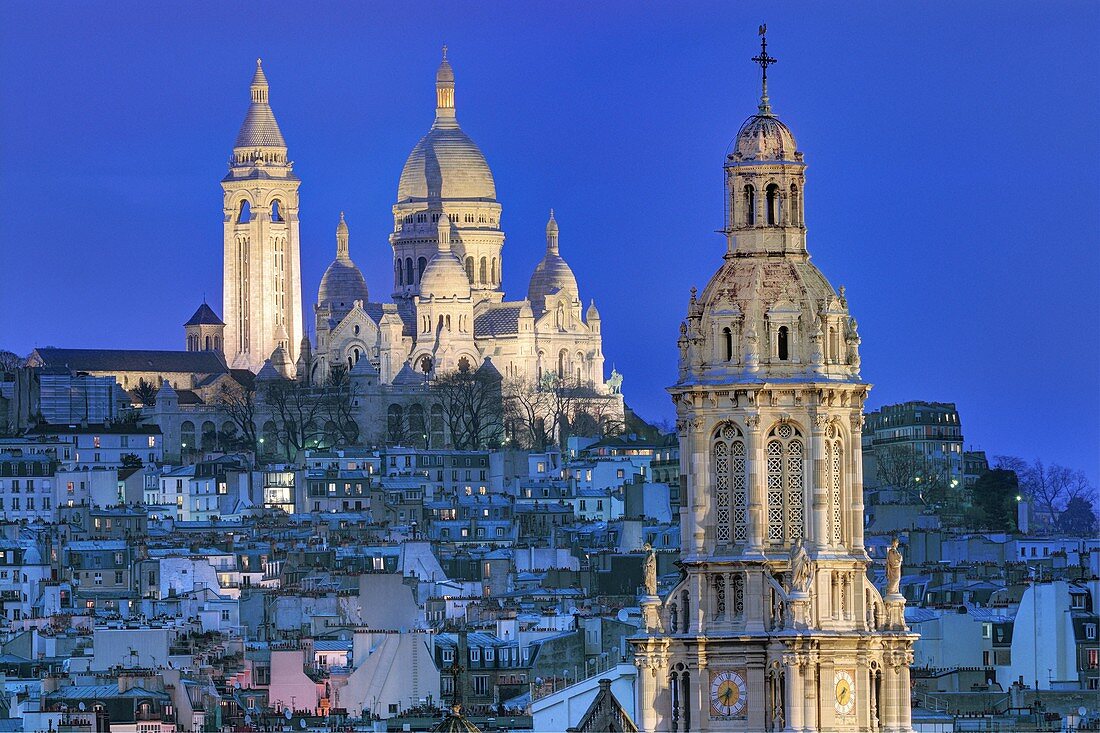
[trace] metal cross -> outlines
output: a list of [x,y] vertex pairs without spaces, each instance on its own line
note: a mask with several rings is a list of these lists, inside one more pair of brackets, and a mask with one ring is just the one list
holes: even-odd
[[767,67],[772,64],[777,63],[777,59],[769,56],[766,50],[766,33],[767,29],[766,24],[759,25],[759,34],[761,37],[761,51],[759,55],[750,59],[761,66],[762,72],[762,92],[761,101],[759,108],[762,114],[770,114],[770,108],[767,91]]

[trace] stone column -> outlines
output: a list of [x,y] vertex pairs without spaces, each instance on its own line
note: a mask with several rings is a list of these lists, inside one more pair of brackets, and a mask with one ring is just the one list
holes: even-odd
[[724,592],[725,605],[723,619],[727,624],[732,622],[734,615],[733,604],[734,606],[733,590],[733,586],[730,573],[723,573],[721,576],[721,581]]
[[656,698],[657,686],[654,677],[656,671],[648,657],[639,655],[634,659],[637,668],[636,721],[640,731],[644,733],[655,733],[657,721],[656,712]]
[[786,671],[785,681],[786,685],[786,724],[785,731],[792,733],[801,733],[804,727],[804,711],[805,699],[802,662],[802,657],[795,653],[785,654],[783,660]]
[[693,555],[706,555],[705,538],[705,528],[707,524],[713,486],[713,478],[711,470],[708,441],[702,433],[704,420],[696,417],[689,421],[691,453],[689,457],[694,490],[692,494],[692,534],[690,547]]
[[691,684],[690,699],[687,703],[687,707],[690,711],[690,731],[706,731],[709,720],[709,682],[707,673],[705,652],[700,651],[692,664],[690,671]]
[[897,711],[897,725],[899,730],[907,733],[912,730],[911,709],[911,692],[910,665],[914,659],[911,651],[898,653],[901,658],[899,668]]
[[884,654],[884,667],[882,677],[882,695],[880,716],[884,733],[897,733],[896,714],[897,702],[897,682],[898,676],[896,667],[892,658],[893,652],[887,650]]
[[826,457],[824,432],[830,418],[825,412],[812,415],[811,440],[812,476],[812,521],[814,545],[819,552],[828,548],[830,544],[829,521],[830,508],[826,475]]
[[864,540],[864,508],[861,430],[864,421],[863,414],[855,413],[850,420],[851,431],[850,446],[848,453],[850,459],[848,473],[850,477],[849,486],[851,500],[849,545],[855,553],[861,555],[865,555]]
[[754,554],[762,554],[764,545],[764,533],[766,516],[764,508],[765,502],[766,463],[764,457],[764,443],[760,427],[760,415],[751,413],[745,419],[748,430],[746,438],[748,497],[747,528],[749,551]]
[[818,689],[819,670],[816,654],[807,655],[807,662],[804,667],[804,674],[805,678],[803,689],[805,698],[804,717],[805,728],[810,731],[816,731],[820,729],[819,710],[820,695]]

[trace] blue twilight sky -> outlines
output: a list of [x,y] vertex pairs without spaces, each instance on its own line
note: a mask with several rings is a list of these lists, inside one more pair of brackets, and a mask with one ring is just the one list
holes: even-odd
[[205,296],[221,312],[221,178],[247,104],[254,59],[263,56],[274,109],[301,179],[303,298],[312,304],[321,273],[334,255],[334,230],[340,210],[347,211],[353,257],[366,276],[373,300],[388,298],[392,275],[387,237],[398,176],[406,155],[433,119],[433,74],[445,42],[456,72],[458,119],[488,157],[504,209],[506,291],[518,298],[543,251],[546,213],[553,206],[561,227],[561,252],[577,273],[583,299],[595,298],[603,316],[606,361],[624,373],[627,401],[650,420],[672,416],[664,387],[675,380],[677,329],[692,285],[703,286],[722,260],[722,163],[729,143],[758,100],[757,24],[768,22],[772,107],[793,130],[809,164],[806,203],[810,252],[833,285],[844,284],[863,337],[863,375],[875,384],[870,406],[914,399],[958,402],[967,443],[996,454],[1042,457],[1098,474],[1100,267],[1098,252],[1100,128],[1100,4],[1092,2],[771,3],[642,3],[624,2],[421,3],[0,3],[0,347],[26,353],[35,346],[183,348],[182,325]]

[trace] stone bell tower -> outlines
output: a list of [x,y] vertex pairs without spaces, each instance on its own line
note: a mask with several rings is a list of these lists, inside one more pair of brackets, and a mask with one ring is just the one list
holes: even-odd
[[[910,731],[909,663],[915,637],[904,625],[904,599],[895,589],[884,598],[867,577],[870,560],[864,547],[861,442],[863,405],[870,387],[860,376],[859,337],[842,288],[837,292],[809,259],[803,213],[805,162],[788,127],[775,116],[768,100],[766,70],[775,60],[768,55],[761,27],[761,53],[753,59],[764,71],[759,110],[742,125],[725,163],[727,213],[724,261],[700,295],[693,288],[678,342],[680,357],[678,382],[669,389],[676,408],[685,497],[681,515],[682,559],[680,580],[664,599],[651,594],[641,600],[647,630],[631,639],[639,669],[636,722],[643,731]],[[891,574],[900,573],[900,553]]]
[[223,314],[225,321],[224,353],[229,366],[258,372],[273,350],[282,346],[292,364],[297,358],[303,334],[299,246],[298,189],[300,182],[288,160],[286,144],[270,106],[268,83],[259,58],[250,87],[251,104],[236,139],[227,176],[222,180],[224,225]]

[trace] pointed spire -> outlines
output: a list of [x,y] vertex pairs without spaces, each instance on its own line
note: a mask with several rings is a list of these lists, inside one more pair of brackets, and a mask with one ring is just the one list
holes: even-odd
[[343,259],[349,258],[349,230],[345,220],[344,212],[340,211],[340,219],[336,230],[337,250],[337,259]]
[[250,86],[251,96],[251,102],[265,104],[268,102],[268,82],[262,68],[262,59],[257,58],[256,63],[256,70]]
[[767,67],[772,64],[776,63],[777,59],[771,57],[767,54],[766,47],[767,43],[766,38],[767,27],[765,23],[759,26],[759,34],[761,37],[761,51],[759,55],[752,58],[752,61],[760,65],[762,70],[762,89],[761,100],[758,108],[760,115],[768,116],[772,116],[768,94],[767,83]]
[[[236,154],[238,164],[250,161],[255,157],[255,148],[286,148],[286,144],[269,103],[269,88],[268,81],[262,67],[262,61],[257,58],[257,66],[250,85],[250,96],[251,102],[245,119],[239,131],[234,147],[238,149],[251,149],[247,151],[238,150]],[[264,159],[268,162],[285,163],[285,149],[273,155],[269,152]]]
[[455,82],[454,72],[447,58],[447,46],[444,45],[442,51],[442,60],[436,74],[436,124],[455,124]]
[[558,239],[559,229],[555,218],[553,209],[551,208],[548,222],[546,227],[547,249],[547,254],[558,254]]

